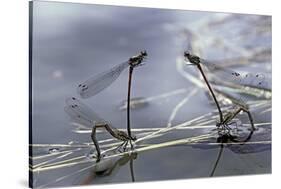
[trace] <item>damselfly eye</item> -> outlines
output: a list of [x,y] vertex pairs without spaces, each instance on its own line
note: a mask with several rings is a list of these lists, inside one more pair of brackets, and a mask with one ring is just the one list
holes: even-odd
[[146,51],[142,51],[141,53],[143,56],[147,56],[147,52]]
[[184,54],[184,56],[188,57],[189,55],[190,57],[190,53],[187,51],[185,51]]

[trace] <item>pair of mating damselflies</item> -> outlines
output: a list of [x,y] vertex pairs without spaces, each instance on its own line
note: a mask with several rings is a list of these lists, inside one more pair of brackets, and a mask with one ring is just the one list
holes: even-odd
[[201,65],[205,66],[209,72],[219,71],[226,77],[219,78],[221,83],[229,81],[239,85],[250,87],[264,88],[268,87],[264,77],[262,74],[258,74],[254,75],[250,74],[243,76],[239,73],[226,68],[224,68],[212,62],[204,60],[197,56],[190,53],[187,50],[184,54],[185,60],[187,60],[191,63],[187,65],[192,65],[196,66],[202,76],[215,103],[219,114],[219,120],[216,125],[219,131],[219,134],[224,135],[228,137],[233,138],[233,137],[230,133],[231,128],[230,127],[234,122],[235,117],[241,112],[245,112],[248,116],[250,122],[251,128],[251,132],[255,130],[254,122],[251,113],[247,104],[241,100],[238,100],[237,106],[231,111],[229,111],[224,115],[221,109],[221,107],[218,101],[214,91]]
[[101,154],[97,139],[96,138],[96,128],[103,128],[107,130],[113,137],[124,142],[117,148],[123,148],[124,151],[129,141],[132,149],[132,141],[136,141],[136,137],[131,135],[130,118],[130,106],[131,86],[132,76],[134,68],[143,65],[143,61],[147,56],[147,51],[142,51],[136,55],[131,57],[128,61],[122,63],[114,67],[109,70],[99,74],[90,78],[84,82],[78,85],[77,91],[82,98],[88,98],[94,96],[108,87],[114,82],[127,67],[129,67],[128,91],[127,96],[127,133],[126,133],[115,128],[109,123],[102,119],[89,107],[84,104],[79,100],[74,97],[66,99],[66,104],[65,110],[68,115],[73,119],[79,123],[87,126],[92,127],[91,137],[93,141],[97,151],[97,158],[99,161]]
[[[109,123],[102,119],[90,108],[74,97],[66,99],[66,104],[65,111],[77,122],[92,128],[92,132],[91,137],[97,151],[97,157],[100,158],[101,154],[97,139],[96,138],[96,128],[105,128],[113,137],[124,142],[117,148],[122,148],[125,150],[129,140],[132,148],[132,141],[136,140],[136,137],[132,136],[130,128],[130,104],[131,84],[133,69],[138,66],[140,66],[147,55],[146,51],[143,51],[139,54],[128,59],[129,60],[114,67],[109,70],[95,76],[78,85],[78,92],[82,98],[88,98],[97,94],[112,84],[120,75],[122,71],[129,67],[128,91],[127,100],[127,133],[126,133],[115,128]],[[197,56],[193,55],[186,51],[183,56],[193,65],[197,66],[216,104],[219,114],[219,122],[216,124],[220,132],[227,135],[231,132],[225,132],[231,129],[229,125],[233,124],[233,119],[242,111],[246,112],[250,121],[251,129],[255,129],[252,116],[247,105],[243,103],[236,108],[234,110],[223,115],[222,111],[215,94],[201,66],[201,64],[207,67],[211,71],[219,70],[226,76],[222,79],[230,78],[231,81],[239,80],[240,84],[244,80],[241,80],[241,74],[224,68],[210,62],[205,61]],[[262,83],[258,81],[258,85],[262,85]],[[256,77],[261,77],[261,75],[256,75]],[[252,84],[252,82],[248,82],[248,84]]]

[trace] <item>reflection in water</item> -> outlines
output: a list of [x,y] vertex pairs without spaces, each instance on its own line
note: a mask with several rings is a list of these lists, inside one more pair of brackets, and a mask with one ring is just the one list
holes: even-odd
[[250,140],[254,132],[254,130],[251,130],[251,131],[246,139],[242,140],[244,141],[239,141],[235,139],[235,138],[230,135],[231,136],[223,135],[218,137],[217,140],[218,143],[222,143],[220,145],[220,149],[218,155],[218,156],[214,165],[214,167],[211,172],[210,177],[213,177],[216,169],[221,158],[223,151],[225,143],[227,146],[227,142],[229,141],[233,142],[237,142],[241,143],[238,145],[243,145]]
[[[41,186],[49,186],[59,181],[81,174],[85,171],[92,169],[94,170],[91,174],[92,178],[99,178],[100,176],[112,178],[114,170],[118,170],[121,165],[125,165],[130,158],[130,169],[132,182],[135,180],[133,166],[134,156],[130,156],[130,152],[125,152],[118,154],[113,153],[112,155],[109,154],[99,162],[89,156],[85,156],[84,152],[87,152],[91,147],[87,144],[70,144],[66,145],[60,144],[52,144],[54,145],[47,144],[43,145],[34,145],[34,147],[38,146],[39,148],[53,146],[62,146],[60,153],[49,154],[51,160],[56,160],[53,162],[45,161],[47,155],[39,155],[33,158],[42,159],[41,164],[39,161],[32,169],[33,173],[47,174],[51,170],[63,170],[68,167],[87,165],[86,167],[82,167],[75,171],[58,178]],[[189,145],[196,148],[205,149],[216,148],[218,144],[223,144],[229,148],[233,152],[238,154],[243,153],[254,153],[263,151],[267,151],[271,149],[270,126],[271,123],[261,123],[255,125],[259,128],[254,133],[250,133],[244,142],[234,142],[227,138],[214,138],[218,135],[216,133],[180,139],[175,139],[171,138],[170,141],[154,144],[148,144],[144,143],[137,145],[135,152],[141,153],[150,150],[155,150],[161,148],[165,148],[169,146]],[[199,131],[215,129],[215,126],[201,125],[199,124],[205,122],[205,119],[209,120],[210,116],[204,116],[202,120],[195,119],[199,125],[192,126],[188,124],[173,126],[167,129],[174,132],[179,128],[179,132],[184,134],[184,135],[194,129],[199,129]],[[148,132],[145,136],[153,136],[157,138],[167,133],[162,129],[162,134],[158,132],[158,136],[152,135],[156,131],[152,128],[152,132]],[[108,145],[106,152],[110,151],[112,145]],[[115,150],[117,144],[113,142],[113,147]],[[217,160],[215,167],[217,167],[219,160]],[[71,159],[71,154],[76,156]],[[81,149],[85,149],[82,152],[82,157],[81,154]],[[240,146],[245,146],[241,150]],[[65,156],[61,159],[58,157]],[[160,130],[157,128],[156,132]]]
[[[136,182],[135,181],[134,169],[133,162],[135,160],[132,159],[130,159],[130,172],[132,180],[132,182]],[[135,157],[134,159],[136,159]]]
[[210,177],[213,177],[218,164],[222,155],[222,154],[224,147],[223,143],[221,143],[219,152],[218,156],[214,165],[214,169],[213,167],[211,174],[210,175]]
[[89,175],[79,184],[86,185],[93,183],[96,179],[101,177],[105,177],[109,176],[113,174],[113,172],[119,172],[117,171],[121,168],[119,167],[126,165],[129,161],[130,173],[132,182],[135,182],[134,170],[133,165],[134,160],[138,159],[137,158],[137,153],[135,152],[130,153],[132,154],[126,154],[122,156],[117,159],[110,158],[99,161],[94,168],[90,171],[90,175]]

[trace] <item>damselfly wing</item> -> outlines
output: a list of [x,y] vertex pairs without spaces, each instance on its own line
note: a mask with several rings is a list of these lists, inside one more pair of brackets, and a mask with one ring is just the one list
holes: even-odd
[[119,130],[114,127],[108,122],[103,119],[88,106],[81,102],[81,101],[74,97],[70,97],[66,99],[66,102],[65,111],[75,123],[79,124],[79,125],[88,127],[90,129],[94,126],[98,125],[102,125],[106,129],[114,132],[115,133],[119,132]]
[[129,68],[129,61],[127,61],[111,68],[111,69],[101,73],[90,78],[84,82],[78,85],[77,90],[79,95],[83,98],[88,98],[97,94],[103,90],[108,87],[119,77],[123,70],[125,70],[128,66]]
[[80,124],[82,125],[80,126],[85,126],[89,128],[91,128],[93,127],[95,123],[108,123],[103,119],[101,118],[89,107],[76,98],[74,97],[70,97],[66,99],[66,105],[64,109],[65,111],[75,123]]
[[198,64],[202,65],[207,69],[207,73],[211,76],[213,80],[211,80],[212,82],[219,83],[225,83],[227,82],[239,85],[247,86],[256,88],[261,89],[271,90],[271,85],[269,80],[261,73],[256,74],[248,73],[243,74],[239,72],[231,70],[231,69],[220,66],[218,62],[210,61],[202,59],[195,55],[191,54],[190,54],[187,50],[184,55],[186,59],[188,59],[190,63],[194,65]]
[[124,70],[129,66],[133,68],[142,65],[143,60],[145,59],[147,55],[147,51],[141,51],[140,53],[134,56],[133,56],[127,61],[117,65],[110,69],[101,73],[90,78],[84,82],[78,85],[77,90],[79,95],[83,98],[88,98],[97,94],[102,91],[108,87],[119,77],[123,70]]

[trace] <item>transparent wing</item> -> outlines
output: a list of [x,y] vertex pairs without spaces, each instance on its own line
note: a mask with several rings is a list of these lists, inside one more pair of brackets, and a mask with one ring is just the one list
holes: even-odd
[[221,66],[213,62],[204,60],[201,59],[202,64],[206,67],[208,71],[214,78],[216,82],[228,82],[240,85],[253,87],[263,89],[271,89],[271,84],[270,79],[266,78],[262,73],[255,74],[249,73],[243,74]]
[[240,84],[242,79],[242,77],[240,73],[227,68],[225,68],[211,61],[206,61],[208,60],[201,59],[201,64],[205,66],[210,74],[215,77],[215,79],[225,82],[229,82],[237,84]]
[[72,121],[79,124],[80,125],[88,127],[86,128],[91,128],[92,125],[93,127],[93,122],[92,122],[88,120],[83,118],[73,110],[73,108],[66,106],[65,105],[64,110],[70,117]]
[[66,99],[66,105],[64,109],[67,114],[69,115],[72,120],[78,123],[91,128],[92,127],[93,127],[95,122],[104,123],[106,123],[106,121],[98,116],[91,108],[81,102],[81,101],[74,97],[70,97]]
[[242,120],[235,118],[237,119],[233,119],[227,126],[230,128],[233,135],[238,135],[241,130],[243,129],[243,125],[241,121]]
[[88,98],[97,94],[112,84],[119,76],[123,70],[129,66],[129,64],[126,60],[126,62],[120,64],[114,67],[107,71],[101,73],[90,78],[84,82],[78,85],[77,90],[79,95],[83,98]]
[[253,87],[263,89],[271,90],[271,78],[265,77],[266,76],[262,73],[259,73],[255,74],[247,73],[247,75],[246,73],[241,81],[241,85]]

